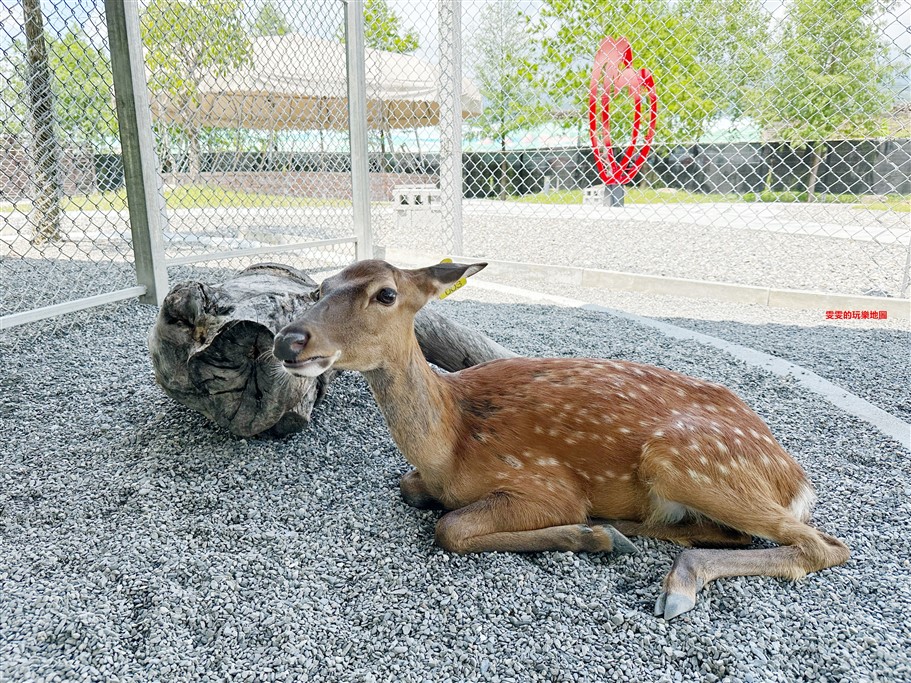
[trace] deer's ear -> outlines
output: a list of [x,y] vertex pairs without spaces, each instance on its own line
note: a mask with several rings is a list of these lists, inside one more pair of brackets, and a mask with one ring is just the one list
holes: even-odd
[[440,296],[444,294],[461,280],[471,276],[486,267],[487,263],[464,264],[447,262],[420,269],[413,272],[422,284],[422,289],[427,293],[428,297]]

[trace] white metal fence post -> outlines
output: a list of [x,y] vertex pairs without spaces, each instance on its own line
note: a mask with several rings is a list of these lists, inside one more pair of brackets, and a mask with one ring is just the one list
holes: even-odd
[[460,256],[463,252],[462,221],[462,80],[461,57],[461,13],[460,0],[438,0],[440,52],[440,173],[442,225],[450,227],[453,253]]
[[373,258],[372,232],[370,218],[370,197],[368,155],[367,121],[366,68],[364,28],[364,0],[346,0],[345,5],[346,47],[348,91],[348,114],[354,231],[356,236],[356,256],[358,260]]
[[133,0],[105,0],[105,7],[119,129],[137,282],[146,287],[146,293],[139,298],[142,303],[161,304],[168,290],[168,279],[163,248],[163,230],[167,223],[162,183],[154,141],[140,30],[139,4]]

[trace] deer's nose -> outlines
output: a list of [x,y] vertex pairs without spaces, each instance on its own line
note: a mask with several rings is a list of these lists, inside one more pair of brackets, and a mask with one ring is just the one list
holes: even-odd
[[273,349],[273,355],[278,359],[284,361],[294,361],[307,345],[310,339],[310,334],[305,331],[294,331],[286,332],[282,331],[275,337]]

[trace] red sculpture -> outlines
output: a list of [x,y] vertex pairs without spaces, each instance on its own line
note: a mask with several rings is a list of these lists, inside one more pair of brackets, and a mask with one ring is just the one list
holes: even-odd
[[[649,152],[654,136],[657,119],[657,95],[654,77],[648,69],[631,69],[632,50],[628,39],[608,37],[604,39],[595,55],[589,95],[589,118],[590,138],[599,175],[606,185],[621,185],[630,183],[644,163]],[[610,105],[612,95],[620,93],[624,88],[628,89],[635,107],[631,142],[618,162],[614,157],[610,132]],[[649,120],[642,147],[637,151],[642,121],[642,105],[643,93],[648,97]],[[602,155],[606,156],[606,165]]]

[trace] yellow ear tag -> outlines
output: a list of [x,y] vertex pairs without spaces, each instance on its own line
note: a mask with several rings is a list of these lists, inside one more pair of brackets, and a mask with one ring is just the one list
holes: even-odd
[[[444,299],[462,287],[467,284],[467,278],[463,277],[453,284],[442,293],[439,297],[439,299]],[[440,263],[451,263],[454,261],[450,258],[444,258]]]

